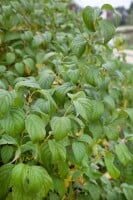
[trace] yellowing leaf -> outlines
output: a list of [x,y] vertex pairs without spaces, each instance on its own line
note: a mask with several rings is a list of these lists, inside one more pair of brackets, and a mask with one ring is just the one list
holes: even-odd
[[114,162],[114,157],[112,153],[108,152],[107,152],[105,156],[105,164],[107,168],[109,174],[112,178],[116,179],[120,176],[120,172],[116,167],[113,162]]

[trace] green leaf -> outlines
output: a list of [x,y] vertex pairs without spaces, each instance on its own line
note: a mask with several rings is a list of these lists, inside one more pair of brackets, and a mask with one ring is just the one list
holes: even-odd
[[0,65],[0,73],[4,73],[6,71],[6,67],[4,65]]
[[103,138],[104,134],[103,133],[103,128],[101,123],[99,122],[93,122],[89,124],[89,129],[92,134],[93,138],[97,139],[102,138]]
[[95,184],[89,183],[88,182],[86,187],[90,194],[93,200],[99,200],[100,198],[101,191],[99,186]]
[[126,198],[126,200],[131,200],[133,196],[133,186],[131,185],[129,185],[125,183],[124,182],[121,186],[123,190],[123,192]]
[[20,38],[20,33],[17,31],[7,31],[4,36],[4,42],[16,40]]
[[115,27],[118,27],[119,26],[122,19],[122,15],[118,12],[116,10],[113,14],[113,20]]
[[53,140],[49,140],[48,145],[49,143],[49,148],[52,155],[52,159],[54,163],[62,161],[65,161],[66,159],[66,151],[65,147],[61,144]]
[[64,182],[64,180],[54,177],[53,180],[54,186],[54,190],[59,194],[60,198],[64,198],[63,197],[65,194],[66,190]]
[[11,178],[11,173],[14,166],[13,164],[6,164],[0,167],[0,183],[1,187],[0,192],[0,200],[1,200],[5,199],[9,191]]
[[88,121],[90,118],[92,110],[91,103],[89,99],[85,98],[79,98],[73,101],[77,114],[82,116],[82,118]]
[[78,136],[78,141],[87,143],[87,144],[91,146],[93,142],[92,138],[88,135],[86,134],[81,135],[79,138]]
[[117,179],[120,175],[120,172],[116,167],[113,162],[114,162],[114,157],[112,153],[108,152],[107,152],[104,159],[105,160],[105,164],[110,175],[113,179]]
[[[22,40],[27,40],[25,41],[31,42],[31,41],[33,37],[33,33],[30,31],[25,31],[21,36]],[[14,3],[14,2],[13,1],[13,3]]]
[[2,162],[5,164],[9,162],[13,157],[14,149],[13,147],[8,145],[4,145],[1,149],[1,154]]
[[115,29],[114,25],[108,20],[104,19],[100,21],[99,22],[99,23],[101,30],[104,40],[105,44],[106,43],[113,38],[113,37],[115,33]]
[[118,157],[118,158],[122,164],[126,166],[128,163],[132,161],[133,156],[132,155],[125,144],[121,143],[119,145],[118,143],[115,147],[115,150],[116,154]]
[[75,88],[75,87],[70,84],[72,83],[67,82],[65,83],[64,83],[61,85],[55,88],[55,93],[54,94],[55,98],[59,104],[60,102],[62,105],[65,101],[65,98],[67,93]]
[[108,95],[104,97],[104,103],[108,108],[112,110],[115,109],[115,104],[114,99],[110,96]]
[[25,193],[23,194],[25,195],[29,195],[30,199],[35,198],[40,198],[45,197],[47,193],[52,186],[52,179],[44,168],[40,166],[34,166],[36,165],[29,166],[22,163],[18,163],[14,168],[12,172],[12,178],[13,192],[14,194],[12,195],[16,196],[15,192]]
[[9,65],[13,64],[15,61],[16,57],[14,53],[7,53],[6,56],[6,63]]
[[104,125],[103,129],[104,133],[107,137],[109,140],[117,140],[119,136],[118,133],[118,129],[117,131],[116,125],[110,124],[106,124],[108,125]]
[[[23,183],[24,191],[27,193],[31,193],[29,192],[37,194],[40,190],[42,192],[43,190],[43,195],[44,197],[52,186],[52,180],[48,173],[47,172],[43,167],[39,166],[28,166],[28,168],[23,175]],[[26,181],[29,180],[29,182]]]
[[72,147],[72,148],[76,162],[79,164],[81,163],[86,153],[86,149],[84,144],[81,142],[73,142]]
[[113,12],[115,11],[113,7],[111,6],[113,5],[107,4],[103,4],[101,8],[103,10],[107,10]]
[[18,81],[20,82],[16,83],[15,88],[17,90],[24,87],[28,87],[38,89],[40,89],[40,86],[33,77],[30,79],[26,79],[22,81]]
[[56,193],[50,192],[49,199],[52,200],[60,200],[60,198]]
[[52,155],[50,150],[49,147],[48,143],[46,143],[42,145],[40,149],[40,159],[43,164],[43,165],[46,169],[50,171],[52,167]]
[[20,62],[19,63],[15,63],[15,68],[18,73],[18,74],[22,76],[24,73],[24,64]]
[[87,67],[85,71],[85,78],[87,82],[88,83],[94,86],[99,86],[101,82],[101,78],[99,72],[99,70],[97,68],[93,67]]
[[34,103],[31,108],[32,108],[32,110],[36,112],[41,113],[46,125],[48,125],[46,124],[50,121],[49,120],[53,114],[54,113],[56,112],[57,108],[57,106],[54,100],[48,91],[44,90],[39,90],[38,92],[42,95],[44,96],[42,98],[38,98]]
[[72,43],[72,50],[75,55],[76,53],[76,55],[79,59],[83,54],[86,48],[87,41],[85,39],[82,35],[79,35],[75,37]]
[[31,71],[32,73],[35,69],[35,65],[34,60],[30,58],[27,58],[23,60],[23,62],[25,65],[25,71],[29,71],[29,75]]
[[68,70],[68,76],[72,82],[72,83],[77,84],[75,83],[79,82],[80,78],[80,73],[79,69],[71,70],[72,69]]
[[71,120],[67,117],[53,117],[51,121],[51,126],[53,133],[54,137],[56,140],[60,140],[67,136],[71,129]]
[[128,115],[131,121],[133,122],[133,108],[127,108],[125,111]]
[[89,31],[90,31],[94,32],[95,30],[95,16],[94,9],[92,7],[88,6],[85,8],[84,7],[82,14],[83,20],[85,24]]
[[91,100],[92,107],[92,111],[90,119],[93,121],[97,120],[103,115],[104,111],[104,106],[102,102],[95,100]]
[[[55,107],[52,107],[51,102],[47,100],[40,98],[38,98],[32,106],[32,110],[35,111],[39,112],[44,114],[44,113],[49,115],[50,117],[52,115],[53,111],[57,110],[56,109]],[[48,120],[49,122],[49,118],[48,116]],[[47,125],[47,120],[46,123]]]
[[0,140],[0,145],[7,145],[5,144],[13,145],[17,146],[18,144],[16,140],[12,137],[8,135],[4,134]]
[[39,64],[43,64],[43,60],[45,53],[46,52],[42,50],[38,52],[37,51],[36,58],[36,63]]
[[39,47],[42,43],[43,45],[44,39],[42,35],[36,35],[33,37],[32,44],[32,48],[36,49],[39,48]]
[[79,98],[85,98],[86,96],[86,94],[82,91],[80,91],[74,94],[69,93],[67,94],[73,101]]
[[7,91],[3,89],[0,89],[0,118],[2,118],[9,110],[12,104],[13,100],[12,96],[11,96],[10,92]]
[[46,63],[58,54],[55,52],[50,52],[46,54],[43,56],[43,58],[42,62],[45,63]]
[[13,191],[16,187],[20,192],[23,192],[23,181],[22,180],[24,171],[28,168],[28,165],[24,165],[23,163],[18,163],[20,164],[16,164],[12,172],[12,178],[11,183],[12,181]]
[[45,127],[45,122],[43,122],[43,120],[38,116],[34,114],[29,114],[26,118],[25,123],[25,127],[33,143],[35,143],[39,142],[43,140],[46,134]]
[[6,118],[3,118],[1,124],[6,133],[7,134],[8,134],[13,137],[15,137],[19,136],[24,129],[24,127],[25,121],[24,123],[25,118],[25,114],[23,110],[18,108],[11,108],[9,113],[7,113],[9,114],[4,117]]
[[60,161],[58,164],[58,171],[59,175],[61,178],[65,178],[68,174],[69,172],[69,166],[67,162],[65,161]]
[[55,75],[52,70],[46,69],[44,70],[43,70],[39,72],[38,81],[39,84],[42,89],[49,89],[51,86],[55,78]]
[[102,115],[104,111],[104,108],[102,103],[98,101],[94,100],[92,100],[85,98],[80,98],[76,99],[75,101],[73,101],[77,114],[81,115],[86,121],[93,120],[91,121],[99,119]]

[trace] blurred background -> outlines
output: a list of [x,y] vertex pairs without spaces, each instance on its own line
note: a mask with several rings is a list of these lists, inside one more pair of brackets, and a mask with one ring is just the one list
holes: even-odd
[[[81,9],[86,6],[88,5],[94,7],[100,7],[104,4],[111,4],[121,15],[121,19],[120,24],[116,31],[117,33],[115,39],[114,37],[114,42],[117,49],[120,50],[124,50],[128,54],[131,61],[133,64],[133,0],[73,0],[74,3],[77,8],[77,9]],[[104,16],[106,18],[111,18],[111,14],[109,11],[105,11]]]

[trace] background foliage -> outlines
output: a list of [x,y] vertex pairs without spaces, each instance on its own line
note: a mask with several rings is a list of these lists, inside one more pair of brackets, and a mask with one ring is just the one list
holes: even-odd
[[[115,33],[115,29],[119,20],[119,14],[115,11],[111,5],[105,4],[99,9],[94,9],[88,6],[81,12],[74,11],[75,7],[70,1],[34,0],[14,0],[6,1],[1,1],[0,12],[0,123],[0,199],[13,200],[38,200],[45,199],[49,200],[70,199],[84,200],[86,199],[95,200],[132,199],[133,189],[133,150],[132,146],[133,138],[133,91],[132,66],[124,62],[124,58],[113,58],[112,49],[108,43]],[[103,9],[110,10],[113,14],[113,21],[102,19],[101,14]]]

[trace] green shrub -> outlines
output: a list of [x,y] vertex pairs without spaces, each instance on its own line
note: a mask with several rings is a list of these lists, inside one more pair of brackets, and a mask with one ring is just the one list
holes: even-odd
[[[84,200],[86,199],[95,200],[132,199],[133,189],[133,151],[132,147],[133,137],[132,131],[133,123],[133,91],[132,66],[117,58],[114,58],[112,47],[108,44],[115,33],[115,29],[119,16],[115,11],[111,5],[105,4],[99,9],[94,9],[88,6],[82,11],[77,13],[71,9],[71,2],[58,0],[53,1],[41,0],[9,0],[11,1],[2,0],[0,8],[0,119],[0,200],[38,200],[45,199],[49,200],[70,199]],[[110,20],[101,18],[101,13],[103,9],[110,10],[113,14],[115,25]]]

